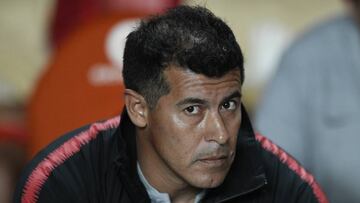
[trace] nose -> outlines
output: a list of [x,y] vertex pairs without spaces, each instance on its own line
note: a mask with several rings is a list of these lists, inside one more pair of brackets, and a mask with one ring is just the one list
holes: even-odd
[[220,112],[215,112],[210,114],[207,120],[206,126],[207,130],[207,132],[205,135],[205,140],[210,142],[211,141],[217,142],[218,144],[223,145],[227,143],[230,137],[227,129],[223,119],[219,113]]

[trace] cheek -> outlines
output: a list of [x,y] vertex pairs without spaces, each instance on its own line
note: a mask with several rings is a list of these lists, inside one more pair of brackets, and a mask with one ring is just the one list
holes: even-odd
[[176,162],[174,164],[181,165],[179,164],[185,165],[192,160],[198,142],[196,134],[196,128],[194,128],[182,120],[175,114],[170,115],[157,120],[154,124],[161,124],[163,125],[152,126],[154,130],[153,133],[155,136],[153,141],[156,146],[165,159]]
[[241,113],[237,113],[237,114],[230,117],[224,117],[226,128],[228,132],[231,137],[231,140],[230,140],[235,146],[237,139],[238,131],[239,131],[242,119],[241,117]]

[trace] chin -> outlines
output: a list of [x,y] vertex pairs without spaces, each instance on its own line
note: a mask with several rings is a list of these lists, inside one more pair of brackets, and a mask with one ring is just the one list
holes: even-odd
[[197,176],[195,180],[191,181],[192,183],[190,184],[198,188],[202,188],[206,189],[209,188],[213,188],[217,187],[222,184],[226,176],[227,175],[222,173],[220,174],[214,174],[208,175],[202,174]]

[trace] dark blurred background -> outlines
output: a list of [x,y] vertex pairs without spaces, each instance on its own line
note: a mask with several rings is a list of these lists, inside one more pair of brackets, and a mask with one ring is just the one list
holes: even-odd
[[287,0],[166,0],[9,0],[0,0],[0,202],[9,202],[18,175],[24,164],[42,147],[61,134],[84,124],[119,114],[122,108],[122,95],[123,87],[121,83],[122,50],[125,36],[136,24],[137,20],[145,15],[157,13],[180,4],[201,5],[208,8],[227,22],[233,30],[244,52],[246,76],[244,91],[245,104],[253,115],[264,88],[274,73],[283,52],[294,39],[310,27],[325,19],[346,12],[345,4],[339,0],[305,0],[301,1]]

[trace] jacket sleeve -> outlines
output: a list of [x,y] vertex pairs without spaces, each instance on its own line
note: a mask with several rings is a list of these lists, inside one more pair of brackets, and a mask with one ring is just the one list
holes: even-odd
[[88,143],[83,140],[84,133],[90,128],[84,127],[61,137],[45,148],[29,163],[23,172],[22,176],[19,181],[15,192],[13,202],[30,202],[34,203],[43,202],[93,202],[89,200],[92,194],[96,193],[95,183],[97,171],[95,167],[97,158],[93,156],[90,162],[90,150],[83,147],[89,148]]
[[267,188],[272,194],[272,202],[278,202],[319,203],[329,203],[326,196],[312,174],[303,168],[294,158],[263,135],[257,134],[256,138],[263,150],[263,158],[265,165],[265,169],[268,182]]
[[324,195],[323,195],[318,194],[322,192],[318,191],[314,191],[317,189],[315,189],[310,185],[308,183],[304,182],[298,187],[296,201],[298,203],[323,203],[328,202]]

